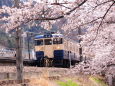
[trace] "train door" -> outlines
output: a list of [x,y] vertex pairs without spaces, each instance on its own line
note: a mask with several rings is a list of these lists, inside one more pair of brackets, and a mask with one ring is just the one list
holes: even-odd
[[53,58],[54,57],[53,52],[52,39],[44,39],[44,45],[45,43],[44,48],[44,56],[47,56],[49,58]]

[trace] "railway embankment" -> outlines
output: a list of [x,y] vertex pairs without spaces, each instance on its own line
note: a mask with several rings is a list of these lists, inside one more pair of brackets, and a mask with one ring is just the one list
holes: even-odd
[[[50,67],[52,68],[42,67],[26,67],[28,66],[24,67],[24,78],[37,78],[42,76],[40,75],[46,75],[50,77],[48,78],[53,78],[51,77],[56,78],[57,78],[57,79],[62,76],[64,76],[67,72],[68,71],[70,70],[66,68],[58,68]],[[14,66],[0,66],[0,80],[9,79],[16,79],[16,67]]]
[[75,83],[79,85],[76,86],[109,86],[104,82],[104,78],[99,76],[92,76],[79,74],[75,75],[77,74],[67,73],[72,70],[68,68],[63,68],[47,67],[31,67],[25,66],[24,69],[24,81],[21,82],[21,81],[16,80],[16,67],[14,66],[0,66],[0,86],[62,86],[58,84],[60,83],[69,84]]

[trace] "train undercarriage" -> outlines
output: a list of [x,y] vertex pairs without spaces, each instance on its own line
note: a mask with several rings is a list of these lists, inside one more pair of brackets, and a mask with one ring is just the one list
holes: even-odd
[[57,60],[50,58],[45,58],[41,60],[36,60],[36,65],[39,67],[60,67],[67,68],[71,66],[73,66],[77,63],[79,63],[79,61],[73,60],[70,62],[71,61],[67,59]]

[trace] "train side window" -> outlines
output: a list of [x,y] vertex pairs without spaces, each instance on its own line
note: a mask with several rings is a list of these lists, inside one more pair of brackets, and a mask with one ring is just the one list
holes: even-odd
[[43,45],[43,40],[35,40],[35,45]]
[[53,40],[53,44],[62,44],[63,43],[62,38],[54,38]]
[[52,40],[50,39],[45,39],[45,45],[52,45]]

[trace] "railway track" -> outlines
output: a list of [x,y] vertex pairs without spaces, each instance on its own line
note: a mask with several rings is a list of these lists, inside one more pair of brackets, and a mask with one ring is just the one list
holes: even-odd
[[[7,57],[4,57],[0,58],[0,64],[7,65],[5,64],[10,65],[10,64],[15,65],[16,63],[16,59],[15,58]],[[24,59],[23,62],[24,65],[29,66],[34,66],[35,64],[35,60],[29,59]]]

